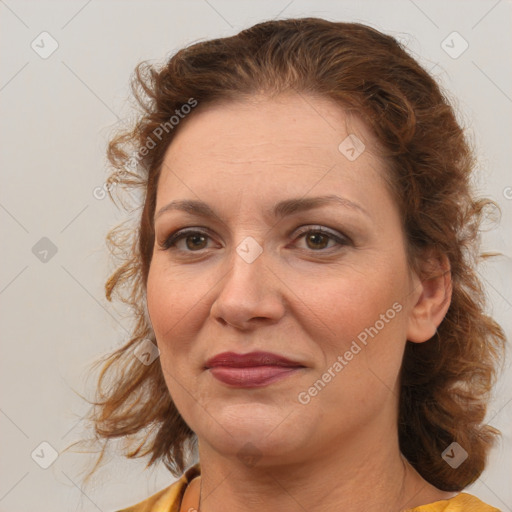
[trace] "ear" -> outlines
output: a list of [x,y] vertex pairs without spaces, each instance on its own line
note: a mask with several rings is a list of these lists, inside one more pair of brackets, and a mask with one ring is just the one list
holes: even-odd
[[408,321],[407,338],[410,342],[420,343],[429,340],[436,332],[438,327],[444,318],[449,308],[452,295],[452,281],[449,261],[446,255],[435,255],[431,252],[427,257],[422,258],[420,265],[420,277],[415,275],[415,286],[414,301]]

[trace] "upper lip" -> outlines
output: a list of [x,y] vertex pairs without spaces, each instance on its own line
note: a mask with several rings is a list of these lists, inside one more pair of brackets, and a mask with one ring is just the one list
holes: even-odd
[[299,367],[304,366],[299,363],[288,359],[280,355],[268,352],[259,351],[249,352],[251,353],[241,354],[230,352],[223,352],[207,360],[205,364],[206,369],[213,367],[222,366],[241,368],[242,367],[270,366]]

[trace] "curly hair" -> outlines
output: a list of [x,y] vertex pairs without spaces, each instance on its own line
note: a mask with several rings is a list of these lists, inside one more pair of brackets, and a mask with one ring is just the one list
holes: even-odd
[[[344,109],[360,116],[379,141],[391,190],[400,209],[411,267],[416,269],[423,250],[430,249],[448,257],[452,278],[452,298],[450,307],[435,336],[423,343],[407,342],[402,364],[398,419],[399,443],[403,455],[428,482],[445,491],[459,491],[478,478],[485,466],[487,454],[499,432],[483,422],[506,339],[500,326],[486,314],[485,292],[477,274],[480,226],[491,200],[475,198],[470,183],[476,159],[448,99],[434,79],[401,46],[397,40],[363,24],[334,22],[314,17],[263,22],[230,37],[195,43],[177,52],[164,65],[138,64],[131,87],[141,109],[134,125],[117,133],[108,146],[108,158],[113,167],[108,183],[119,192],[142,191],[136,225],[122,224],[110,231],[106,239],[111,252],[117,259],[117,267],[106,283],[106,297],[110,302],[114,297],[128,305],[135,321],[125,345],[96,363],[103,364],[90,417],[97,441],[103,443],[99,464],[108,442],[120,437],[128,442],[123,455],[132,458],[150,455],[148,467],[161,460],[175,477],[185,471],[188,450],[198,439],[180,415],[168,392],[160,364],[143,365],[132,353],[142,341],[157,343],[147,314],[145,292],[155,237],[153,221],[157,186],[164,155],[186,114],[194,116],[193,106],[246,98],[262,92],[270,96],[289,91],[331,98]],[[454,440],[468,452],[468,459],[455,471],[440,456]]]

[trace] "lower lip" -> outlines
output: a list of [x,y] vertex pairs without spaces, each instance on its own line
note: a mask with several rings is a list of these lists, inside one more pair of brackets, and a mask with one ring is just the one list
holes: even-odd
[[212,375],[220,381],[226,384],[238,387],[251,388],[264,386],[281,380],[297,372],[301,367],[265,366],[243,367],[237,367],[217,366],[209,369]]

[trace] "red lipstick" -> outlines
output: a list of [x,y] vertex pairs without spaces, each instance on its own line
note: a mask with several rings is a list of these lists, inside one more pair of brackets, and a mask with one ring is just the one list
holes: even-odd
[[232,352],[225,352],[213,357],[206,362],[205,367],[215,378],[224,383],[233,386],[247,388],[262,387],[282,379],[305,367],[299,363],[273,353],[260,351],[246,354],[239,354]]

